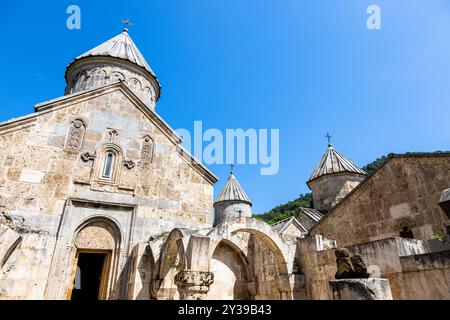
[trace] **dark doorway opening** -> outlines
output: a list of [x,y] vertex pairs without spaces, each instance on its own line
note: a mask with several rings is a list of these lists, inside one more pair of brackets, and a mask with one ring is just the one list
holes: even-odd
[[78,255],[76,273],[72,289],[71,300],[99,300],[104,298],[103,294],[105,283],[107,279],[107,272],[106,272],[108,260],[108,253],[79,252]]
[[414,239],[414,236],[412,230],[410,229],[406,226],[400,231],[400,235],[403,239],[404,238]]

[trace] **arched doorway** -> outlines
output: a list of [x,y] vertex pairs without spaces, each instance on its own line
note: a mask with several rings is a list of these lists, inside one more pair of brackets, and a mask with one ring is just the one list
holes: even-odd
[[105,300],[110,297],[117,270],[117,264],[119,256],[118,251],[120,244],[120,231],[115,223],[107,219],[92,219],[82,225],[76,232],[74,243],[76,249],[76,253],[68,295],[68,300]]

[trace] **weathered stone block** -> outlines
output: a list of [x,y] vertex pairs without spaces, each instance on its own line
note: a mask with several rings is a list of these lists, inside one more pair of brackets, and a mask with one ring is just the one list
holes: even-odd
[[18,179],[22,182],[35,183],[40,183],[42,180],[45,174],[45,173],[41,171],[24,168],[21,173],[20,179]]
[[330,281],[330,284],[334,301],[335,300],[393,300],[389,280],[380,278],[371,278],[367,279],[350,279],[334,280]]

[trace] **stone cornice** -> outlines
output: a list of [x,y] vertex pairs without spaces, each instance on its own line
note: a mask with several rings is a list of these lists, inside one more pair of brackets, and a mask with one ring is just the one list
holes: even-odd
[[34,126],[37,116],[36,114],[32,114],[23,117],[10,119],[10,120],[0,123],[0,135],[3,135],[12,132],[16,131],[33,126]]

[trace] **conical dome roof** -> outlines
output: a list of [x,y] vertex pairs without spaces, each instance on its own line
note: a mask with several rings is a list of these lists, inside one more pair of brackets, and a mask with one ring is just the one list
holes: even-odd
[[364,175],[367,175],[367,173],[354,164],[352,161],[339,152],[330,144],[326,152],[319,163],[314,170],[308,181],[308,183],[322,176],[330,174],[341,173],[352,173]]
[[129,61],[143,68],[156,78],[155,74],[129,35],[127,29],[124,29],[124,31],[118,35],[94,48],[77,57],[71,64],[79,60],[87,57],[102,56],[111,57]]
[[245,202],[251,205],[253,204],[250,199],[245,192],[235,177],[233,173],[231,173],[230,176],[222,190],[220,192],[214,204],[221,202],[230,201],[238,201]]

